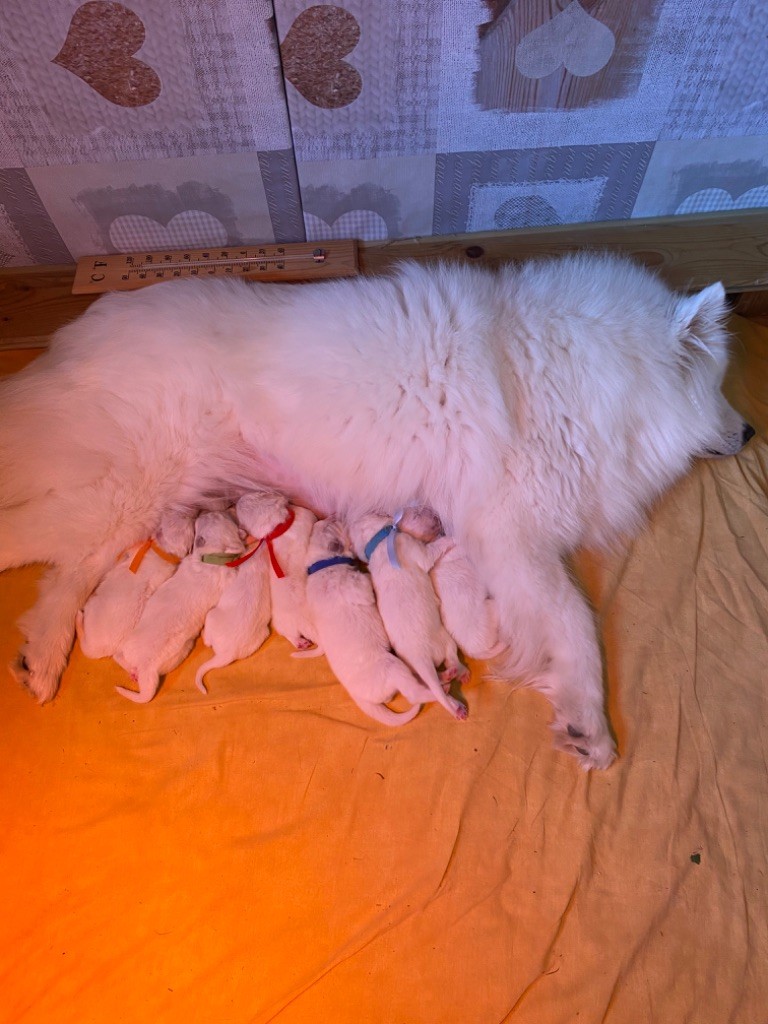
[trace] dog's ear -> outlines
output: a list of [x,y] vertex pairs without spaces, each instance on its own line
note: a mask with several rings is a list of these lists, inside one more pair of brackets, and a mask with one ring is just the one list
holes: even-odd
[[728,338],[723,326],[728,312],[723,284],[718,282],[693,295],[681,297],[678,301],[675,310],[674,319],[686,361],[695,361],[704,353],[720,361],[724,358],[727,350]]
[[241,542],[245,543],[249,535],[247,530],[243,529],[242,527],[238,527],[238,536]]

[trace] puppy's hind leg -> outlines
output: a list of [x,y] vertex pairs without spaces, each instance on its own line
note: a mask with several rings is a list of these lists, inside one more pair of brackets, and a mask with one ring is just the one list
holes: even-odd
[[469,714],[465,704],[446,694],[432,662],[427,657],[419,662],[411,662],[409,667],[397,657],[392,656],[387,668],[387,681],[412,703],[434,701],[441,704],[456,720],[465,720]]

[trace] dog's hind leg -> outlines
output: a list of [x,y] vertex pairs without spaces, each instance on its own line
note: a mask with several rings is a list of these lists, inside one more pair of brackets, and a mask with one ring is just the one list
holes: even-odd
[[591,609],[555,553],[534,555],[519,544],[510,544],[507,536],[507,557],[513,560],[503,564],[503,574],[499,573],[498,543],[494,548],[492,563],[484,561],[485,578],[498,603],[503,640],[509,643],[507,653],[494,661],[491,674],[508,679],[517,679],[546,695],[554,709],[553,732],[555,746],[573,755],[584,769],[609,767],[617,754],[605,714],[602,667],[594,619]]
[[604,694],[602,664],[594,616],[584,596],[568,575],[565,567],[560,564],[552,595],[558,609],[549,643],[552,660],[548,672],[532,685],[546,694],[552,703],[555,712],[552,728],[556,747],[574,755],[584,769],[609,767],[616,758],[616,745],[610,733],[604,709]]
[[55,696],[74,640],[76,616],[122,549],[120,542],[113,542],[102,547],[100,551],[74,565],[61,564],[50,568],[41,580],[38,600],[33,607],[22,616],[18,624],[26,640],[21,648],[17,659],[10,667],[14,676],[42,705]]

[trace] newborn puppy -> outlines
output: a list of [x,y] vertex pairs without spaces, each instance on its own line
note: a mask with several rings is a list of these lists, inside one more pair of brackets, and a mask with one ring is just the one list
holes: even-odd
[[458,646],[469,658],[485,660],[498,656],[508,647],[499,641],[499,620],[495,601],[488,594],[474,565],[452,538],[444,537],[442,521],[434,510],[422,506],[405,508],[397,525],[400,531],[428,544],[429,557],[435,560],[430,575],[438,601],[443,624]]
[[[273,629],[288,640],[299,651],[320,655],[321,651],[307,652],[317,640],[316,631],[307,603],[306,593],[307,577],[307,550],[313,525],[316,521],[315,515],[307,509],[296,505],[289,505],[287,500],[281,496],[284,506],[283,521],[289,520],[293,514],[293,520],[283,533],[278,526],[274,538],[267,537],[266,544],[272,565],[269,577]],[[284,575],[278,575],[278,568]]]
[[224,565],[202,561],[203,557],[234,559],[243,553],[245,532],[240,530],[229,514],[220,512],[206,512],[196,519],[193,552],[183,559],[175,574],[160,587],[148,600],[138,624],[115,655],[115,659],[139,686],[138,692],[124,687],[116,687],[119,693],[131,700],[141,703],[150,701],[157,691],[161,676],[180,664],[189,653],[204,624],[207,612],[219,601],[232,569]]
[[214,657],[199,667],[194,681],[201,692],[207,693],[203,678],[211,669],[225,666],[254,654],[268,638],[271,609],[268,549],[262,538],[266,537],[286,519],[287,501],[282,495],[266,488],[259,488],[241,497],[236,504],[236,516],[240,525],[259,541],[258,546],[236,567],[232,568],[218,604],[208,612],[203,630],[203,641],[214,650]]
[[[376,607],[374,593],[369,578],[356,567],[349,539],[344,528],[334,516],[314,523],[309,544],[306,595],[319,639],[332,670],[360,709],[376,720],[390,726],[404,725],[418,714],[422,701],[429,698],[429,692],[391,651],[388,638]],[[399,714],[385,706],[400,691],[415,707]]]
[[496,657],[505,651],[508,645],[500,641],[499,620],[496,603],[488,593],[474,565],[463,551],[451,538],[440,537],[429,545],[430,553],[436,557],[430,576],[439,601],[440,613],[444,626],[460,648],[468,657],[478,660],[486,660]]
[[[437,598],[429,574],[436,556],[430,552],[426,544],[411,534],[399,533],[399,527],[387,516],[372,514],[358,518],[351,526],[353,546],[358,555],[368,561],[379,610],[394,651],[427,686],[434,700],[440,703],[457,719],[466,719],[468,712],[466,706],[445,692],[443,684],[455,678],[465,679],[469,674],[459,661],[456,644],[441,622]],[[409,527],[421,536],[432,538],[436,532],[436,516],[432,509],[415,507],[407,510]],[[437,675],[436,666],[445,665],[441,678]]]
[[182,558],[187,555],[192,545],[194,534],[194,517],[187,513],[171,511],[165,513],[152,540],[133,547],[105,577],[76,617],[76,629],[82,651],[89,658],[112,656],[136,625],[150,595],[172,576]]

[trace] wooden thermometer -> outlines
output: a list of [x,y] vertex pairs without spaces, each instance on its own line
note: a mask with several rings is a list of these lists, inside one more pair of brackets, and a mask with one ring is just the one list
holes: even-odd
[[357,243],[353,240],[329,240],[318,243],[292,243],[242,247],[234,246],[83,257],[78,261],[72,290],[73,294],[87,294],[118,290],[132,290],[159,282],[178,278],[233,277],[274,282],[353,276],[357,274]]

